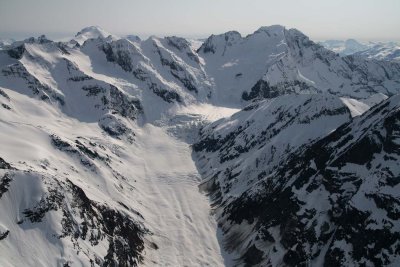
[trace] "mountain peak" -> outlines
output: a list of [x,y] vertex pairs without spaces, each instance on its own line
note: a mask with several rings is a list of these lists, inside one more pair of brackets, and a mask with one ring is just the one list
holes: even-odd
[[91,39],[101,38],[105,38],[111,35],[111,34],[101,28],[102,27],[96,26],[90,26],[84,28],[76,34],[74,39],[80,44],[83,44],[86,40]]
[[262,26],[257,30],[254,33],[254,34],[259,33],[263,33],[274,34],[278,35],[283,33],[285,29],[285,27],[281,25],[272,25],[270,26]]
[[75,36],[76,37],[81,36],[79,35],[92,34],[103,35],[101,36],[106,37],[111,34],[108,33],[100,27],[98,26],[88,26],[79,31]]
[[141,40],[141,38],[139,36],[130,34],[131,35],[127,35],[124,37],[130,41],[135,42],[140,42]]
[[231,46],[235,43],[242,39],[242,37],[240,33],[236,31],[229,31],[222,34],[216,35],[212,35],[209,37],[207,39],[198,50],[198,52],[202,51],[204,53],[208,53],[210,52],[214,54],[219,49],[217,48],[225,50],[223,47]]

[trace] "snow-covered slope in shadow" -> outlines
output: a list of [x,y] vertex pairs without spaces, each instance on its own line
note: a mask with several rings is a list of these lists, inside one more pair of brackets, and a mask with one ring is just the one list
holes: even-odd
[[[224,235],[224,247],[236,254],[237,265],[278,266],[297,266],[301,264],[316,266],[360,265],[364,264],[377,266],[398,264],[399,212],[398,192],[399,162],[399,107],[400,99],[398,95],[384,101],[362,115],[352,119],[329,134],[329,127],[315,127],[318,120],[314,121],[304,112],[296,116],[290,116],[280,104],[282,111],[277,112],[272,109],[260,114],[279,117],[276,123],[270,123],[263,117],[257,116],[259,109],[249,115],[243,111],[226,120],[218,121],[204,130],[200,141],[194,145],[196,160],[205,180],[203,187],[209,192],[214,202],[216,214]],[[322,130],[327,132],[305,142],[300,137],[310,131],[314,133]],[[322,112],[324,124],[331,120],[336,121],[337,112]],[[250,131],[256,124],[261,130],[265,121],[268,127],[258,139],[255,131]],[[310,124],[285,134],[293,122],[304,123]],[[280,146],[268,148],[272,144],[276,144],[278,140],[282,142]],[[304,108],[300,101],[296,101],[299,110]],[[317,107],[314,100],[310,102]],[[277,128],[281,123],[284,127]],[[254,120],[248,120],[254,115]]]

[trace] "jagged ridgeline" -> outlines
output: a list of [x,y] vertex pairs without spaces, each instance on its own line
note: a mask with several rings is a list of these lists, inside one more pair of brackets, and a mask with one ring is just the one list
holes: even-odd
[[172,36],[163,38],[153,37],[143,40],[133,35],[118,37],[96,27],[83,28],[70,42],[56,42],[42,36],[0,45],[0,266],[395,266],[400,264],[399,223],[400,127],[399,116],[400,66],[395,59],[376,60],[369,59],[374,52],[340,55],[314,42],[297,30],[275,25],[261,28],[248,36],[232,31],[199,41]]

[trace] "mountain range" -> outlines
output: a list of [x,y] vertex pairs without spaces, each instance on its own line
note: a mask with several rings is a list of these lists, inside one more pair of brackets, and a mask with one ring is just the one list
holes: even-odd
[[0,266],[351,266],[395,266],[399,264],[400,206],[399,198],[400,156],[400,64],[394,56],[377,57],[384,53],[376,47],[346,55],[325,48],[297,30],[274,25],[260,28],[246,37],[235,31],[211,36],[201,43],[174,36],[161,38],[153,36],[144,40],[134,35],[119,37],[95,26],[82,29],[68,42],[51,41],[44,36],[3,44],[0,51],[0,210]]
[[390,61],[395,61],[399,62],[400,58],[400,51],[399,44],[395,42],[375,42],[361,43],[353,39],[349,39],[344,41],[340,40],[328,40],[320,42],[319,43],[328,49],[333,51],[342,55],[357,55],[369,59],[374,59]]

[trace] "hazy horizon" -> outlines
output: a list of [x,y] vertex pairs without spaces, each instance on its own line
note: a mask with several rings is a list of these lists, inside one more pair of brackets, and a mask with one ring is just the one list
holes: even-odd
[[[10,39],[18,41],[26,39],[32,37],[38,37],[44,35],[48,38],[55,41],[67,41],[71,39],[81,30],[85,27],[79,29],[75,32],[43,32],[9,33],[0,33],[0,40],[5,40]],[[185,34],[187,35],[173,34],[156,34],[146,33],[138,34],[134,32],[121,33],[115,35],[122,37],[128,35],[135,35],[139,36],[143,40],[144,40],[152,36],[162,37],[169,36],[175,36],[192,39],[198,39],[200,40],[208,38],[211,34],[222,34],[228,31],[224,31],[222,32],[215,32],[207,34],[199,35],[193,35]],[[322,41],[335,40],[340,41],[344,41],[350,39],[354,39],[362,43],[375,42],[396,42],[400,43],[400,39],[364,39],[351,37],[343,38],[314,38],[306,33],[307,32],[302,31],[305,34],[312,40],[317,42]],[[259,28],[263,26],[272,26],[270,25],[261,25],[253,31],[244,33],[239,31],[242,36],[245,36],[254,32]],[[98,25],[87,25],[87,27],[92,26],[97,26],[110,33],[114,34],[113,32],[109,31],[105,28]],[[296,29],[301,31],[302,30],[297,28]],[[234,29],[230,30],[238,31]]]
[[122,0],[110,2],[95,0],[88,0],[81,2],[77,0],[63,1],[39,0],[34,1],[12,0],[0,0],[0,38],[7,38],[20,39],[43,34],[52,39],[60,39],[73,36],[84,27],[96,25],[113,34],[120,35],[135,34],[145,38],[152,35],[161,36],[174,35],[191,38],[205,38],[212,34],[219,34],[233,29],[244,35],[250,34],[262,26],[279,24],[289,28],[296,28],[314,40],[342,40],[351,38],[361,41],[400,41],[400,17],[397,13],[400,9],[400,0],[358,0],[346,1],[342,0],[332,1],[309,0],[305,1],[285,0],[279,2],[267,0],[253,0],[249,3],[237,0],[207,0],[199,1],[177,0],[164,1],[160,0],[149,0],[145,2],[137,0]]

